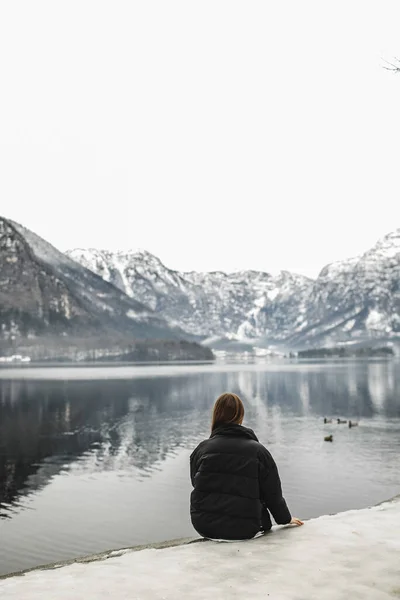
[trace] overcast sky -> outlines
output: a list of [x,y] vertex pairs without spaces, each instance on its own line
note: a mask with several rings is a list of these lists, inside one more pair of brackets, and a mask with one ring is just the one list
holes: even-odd
[[0,214],[17,220],[63,250],[75,247],[95,247],[115,250],[143,247],[159,256],[169,267],[186,270],[289,269],[315,277],[324,264],[365,251],[382,235],[400,226],[400,77],[383,69],[384,61],[400,55],[400,4],[398,0],[350,1],[187,0],[107,0],[29,1],[11,0],[0,4]]

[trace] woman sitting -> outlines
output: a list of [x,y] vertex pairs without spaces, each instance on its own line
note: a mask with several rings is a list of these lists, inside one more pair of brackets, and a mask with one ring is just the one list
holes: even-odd
[[194,489],[191,495],[191,520],[194,528],[203,537],[211,539],[240,540],[253,538],[259,531],[267,532],[272,526],[269,510],[278,524],[304,525],[302,521],[296,518],[292,518],[282,493],[281,484],[276,464],[267,449],[260,443],[252,430],[242,425],[244,414],[244,406],[239,397],[232,393],[224,393],[216,400],[212,417],[211,436],[199,444],[190,457],[191,478]]

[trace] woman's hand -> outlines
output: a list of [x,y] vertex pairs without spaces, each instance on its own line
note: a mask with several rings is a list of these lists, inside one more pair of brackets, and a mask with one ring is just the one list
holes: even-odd
[[290,524],[298,526],[301,526],[305,523],[299,519],[295,517],[293,517],[290,522]]

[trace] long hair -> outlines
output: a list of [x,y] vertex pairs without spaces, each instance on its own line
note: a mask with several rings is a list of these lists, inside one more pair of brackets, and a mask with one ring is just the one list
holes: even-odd
[[244,407],[240,397],[233,393],[222,393],[217,399],[213,408],[211,428],[212,431],[219,425],[224,423],[241,424],[244,416]]

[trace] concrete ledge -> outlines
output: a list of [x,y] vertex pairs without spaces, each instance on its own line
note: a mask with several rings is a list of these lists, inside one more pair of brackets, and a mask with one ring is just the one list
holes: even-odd
[[274,528],[270,534],[251,541],[226,544],[210,542],[198,543],[192,538],[117,550],[21,573],[17,576],[10,576],[0,581],[0,599],[5,600],[103,600],[111,598],[115,600],[202,600],[209,598],[224,600],[250,598],[254,600],[349,600],[392,600],[400,597],[400,499],[396,498],[375,507],[311,519],[301,528],[286,526]]
[[[33,571],[57,569],[77,563],[89,563],[117,557],[129,552],[135,552],[148,549],[162,549],[207,541],[203,538],[197,537],[198,538],[180,538],[153,543],[106,550],[100,553],[78,557],[71,559],[36,566],[31,568],[9,573],[0,576],[0,580],[6,579],[12,577],[22,576]],[[400,494],[392,498],[377,504],[374,506],[380,506],[384,504],[400,501]],[[279,529],[275,526],[273,530]]]
[[82,564],[105,560],[121,556],[129,552],[135,552],[148,549],[162,549],[190,544],[200,542],[206,542],[205,538],[180,538],[165,541],[115,549],[107,550],[97,554],[88,555],[51,563],[40,565],[22,570],[0,575],[0,581],[12,577],[19,577],[35,571],[40,571],[58,569],[70,565],[78,563]]

